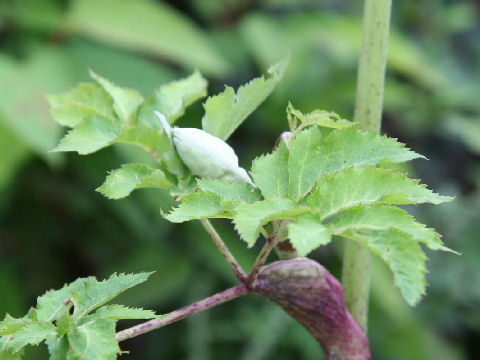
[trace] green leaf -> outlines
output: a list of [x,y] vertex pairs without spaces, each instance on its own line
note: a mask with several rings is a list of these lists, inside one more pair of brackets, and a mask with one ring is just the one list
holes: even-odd
[[154,111],[158,111],[164,115],[172,125],[178,118],[184,114],[186,108],[196,101],[207,95],[207,82],[197,70],[193,74],[186,78],[163,85],[143,103],[139,110],[139,119],[149,123],[153,122],[158,123],[158,118],[154,115]]
[[384,260],[388,264],[394,275],[394,284],[400,289],[403,296],[409,305],[414,306],[425,293],[426,283],[426,257],[419,245],[410,235],[396,230],[392,229],[385,232],[362,233],[360,232],[348,231],[341,235],[357,241],[358,241]]
[[4,338],[6,338],[4,346],[10,351],[14,353],[18,352],[22,348],[27,345],[37,345],[43,341],[48,337],[57,335],[56,334],[55,326],[51,322],[42,321],[38,322],[35,322],[25,326],[18,330],[13,335],[9,335]]
[[205,114],[202,120],[202,128],[207,132],[225,141],[241,123],[268,97],[282,77],[288,64],[289,58],[287,57],[269,68],[268,73],[270,76],[266,78],[263,76],[256,78],[239,88],[236,94],[232,87],[228,87],[221,93],[215,96],[208,98],[204,104]]
[[248,202],[250,203],[261,200],[261,196],[258,190],[252,188],[251,184],[243,183],[236,183],[224,181],[213,179],[197,179],[197,184],[201,190],[210,192],[218,195],[226,200],[236,200]]
[[67,336],[62,336],[58,338],[56,335],[51,337],[47,338],[46,342],[48,349],[50,355],[49,360],[63,360],[67,359],[67,355],[69,347]]
[[71,300],[74,305],[74,318],[77,320],[86,315],[95,309],[106,303],[124,291],[147,280],[152,273],[153,272],[148,273],[128,274],[114,274],[107,279],[101,282],[92,277],[86,279],[82,287],[74,290],[70,297]]
[[378,164],[383,161],[387,161],[395,163],[404,162],[414,159],[424,157],[406,148],[404,144],[398,142],[394,139],[359,130],[357,126],[353,126],[347,128],[336,130],[326,137],[320,149],[320,153],[318,159],[319,171],[316,177],[319,179],[329,174],[353,166],[360,167],[374,165]]
[[289,103],[287,109],[287,117],[289,121],[292,130],[296,129],[298,121],[300,121],[302,127],[315,125],[333,129],[339,129],[354,126],[356,123],[343,119],[337,114],[333,112],[329,112],[324,110],[314,110],[313,112],[306,114],[301,113],[299,110],[295,109],[291,103]]
[[90,70],[89,72],[91,77],[98,82],[111,97],[113,100],[113,107],[118,117],[124,122],[128,122],[143,101],[143,96],[135,90],[126,88],[119,87],[115,85],[108,80],[104,78]]
[[266,200],[248,204],[250,203],[241,203],[235,210],[234,220],[233,221],[236,229],[242,238],[248,245],[248,247],[252,247],[255,243],[260,233],[260,227],[273,220],[288,219],[294,219],[298,216],[312,211],[307,207],[299,206],[294,202],[288,199],[271,198]]
[[319,162],[320,154],[320,148],[321,134],[318,128],[315,126],[307,129],[297,134],[290,143],[290,153],[288,161],[289,185],[289,194],[290,198],[297,200],[303,197],[314,185],[319,169],[323,164]]
[[307,214],[299,217],[296,221],[289,224],[288,227],[288,235],[291,243],[298,252],[300,256],[305,256],[318,247],[329,243],[332,235],[332,231],[320,222],[319,217],[311,214]]
[[100,115],[108,118],[115,117],[114,113],[112,99],[104,89],[100,85],[91,83],[84,83],[64,94],[58,95],[48,95],[46,98],[51,107],[50,111],[55,121],[61,125],[66,126],[73,127],[80,123],[83,119],[92,115]]
[[4,320],[0,322],[0,336],[13,334],[14,333],[25,326],[31,324],[34,320],[26,316],[21,318],[15,318],[11,317],[8,313],[5,316]]
[[164,173],[160,169],[156,169],[142,164],[129,163],[124,165],[119,169],[112,171],[107,177],[105,181],[96,191],[111,199],[119,199],[128,196],[133,190],[141,188],[154,188],[167,189],[171,187],[172,185],[166,178]]
[[288,193],[289,176],[288,173],[288,162],[289,152],[283,140],[276,149],[270,154],[261,156],[253,161],[251,173],[254,182],[260,189],[265,198],[270,197],[287,197]]
[[149,319],[163,317],[157,315],[151,310],[147,310],[139,308],[134,308],[126,307],[122,305],[107,305],[99,308],[94,314],[88,315],[82,318],[80,322],[81,325],[89,322],[96,321],[99,319],[109,319],[113,320],[132,319]]
[[410,179],[404,174],[395,171],[371,167],[360,168],[352,167],[338,173],[333,174],[326,177],[321,180],[312,194],[307,199],[307,204],[318,209],[324,219],[349,208],[362,204],[366,205],[376,203],[400,205],[427,203],[438,204],[452,200],[453,198],[436,194],[430,190],[423,184],[419,184],[418,180]]
[[114,360],[120,352],[120,349],[118,343],[115,339],[115,320],[98,319],[99,320],[76,327],[68,336],[69,343],[68,360]]
[[437,250],[452,251],[443,245],[440,234],[418,222],[410,215],[406,211],[396,207],[385,205],[377,205],[366,206],[362,205],[350,209],[333,220],[329,225],[336,235],[340,235],[345,231],[350,230],[361,231],[359,230],[370,231],[385,231],[389,229],[395,229],[408,234],[415,240],[425,243],[431,250]]
[[209,192],[201,191],[197,191],[190,194],[180,197],[181,204],[176,208],[173,208],[170,213],[164,216],[168,220],[171,222],[178,223],[195,219],[216,218],[232,218],[232,212],[233,202],[223,200],[219,195]]
[[117,139],[121,132],[122,126],[118,120],[109,119],[98,115],[94,115],[83,120],[74,128],[67,133],[62,139],[57,147],[51,151],[57,152],[60,151],[75,151],[82,155],[85,155],[96,151],[112,144]]

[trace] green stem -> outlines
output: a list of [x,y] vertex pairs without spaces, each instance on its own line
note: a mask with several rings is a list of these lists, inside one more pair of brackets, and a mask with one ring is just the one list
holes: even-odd
[[[389,27],[392,0],[366,0],[364,8],[361,52],[359,64],[356,102],[354,119],[365,130],[378,133],[380,131],[384,89],[386,62],[387,58]],[[368,304],[370,281],[370,253],[366,248],[355,242],[346,241],[343,264],[343,285],[345,302],[352,315],[363,329],[367,329]]]

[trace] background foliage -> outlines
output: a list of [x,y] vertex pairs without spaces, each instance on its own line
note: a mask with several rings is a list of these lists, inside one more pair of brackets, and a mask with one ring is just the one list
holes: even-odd
[[[129,161],[141,160],[142,153],[127,145],[116,145],[87,157],[46,152],[55,147],[64,131],[52,121],[44,95],[64,92],[80,81],[88,81],[88,67],[123,86],[137,88],[146,96],[163,82],[188,75],[196,67],[209,78],[209,93],[220,92],[226,84],[236,87],[260,73],[290,50],[291,63],[285,76],[272,95],[228,141],[238,152],[241,167],[249,168],[256,154],[269,152],[279,132],[288,129],[284,111],[288,100],[305,113],[317,108],[335,111],[345,118],[352,118],[360,34],[361,2],[268,0],[259,1],[207,0],[159,1],[97,0],[7,0],[0,3],[0,217],[0,318],[6,312],[20,317],[47,288],[58,288],[78,277],[93,275],[104,279],[114,272],[157,271],[148,282],[120,296],[119,303],[153,309],[161,314],[234,284],[235,278],[197,222],[176,227],[159,217],[159,207],[167,209],[172,202],[167,195],[155,190],[140,190],[125,200],[110,201],[93,191],[104,181],[106,169],[114,169]],[[474,359],[480,348],[480,244],[476,238],[480,206],[480,101],[479,2],[473,1],[424,0],[395,2],[388,66],[383,130],[431,160],[415,160],[409,171],[436,191],[458,197],[454,202],[436,207],[425,206],[409,209],[419,220],[443,233],[446,245],[463,253],[462,257],[429,251],[428,294],[416,308],[408,307],[392,283],[390,273],[380,261],[374,261],[370,334],[374,359]],[[224,359],[318,359],[318,346],[305,330],[273,305],[251,296],[122,344],[134,359]],[[243,266],[250,267],[254,256],[235,235],[228,222],[217,221],[217,225]],[[312,256],[340,276],[340,241],[313,252]],[[202,109],[199,103],[188,110],[178,125],[200,127]],[[45,348],[27,352],[27,359],[45,359]]]

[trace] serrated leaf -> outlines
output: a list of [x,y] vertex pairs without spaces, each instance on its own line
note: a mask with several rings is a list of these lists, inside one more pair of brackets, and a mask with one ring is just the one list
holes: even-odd
[[202,120],[202,128],[209,133],[225,141],[241,123],[268,97],[282,77],[288,64],[288,56],[268,69],[268,77],[261,76],[252,80],[238,89],[236,94],[232,87],[227,87],[223,92],[215,96],[208,98],[204,104],[205,114]]
[[288,236],[290,241],[299,254],[301,256],[305,256],[318,247],[329,243],[332,235],[332,231],[321,223],[319,216],[311,214],[308,214],[298,217],[298,219],[288,225]]
[[360,242],[375,254],[381,257],[389,266],[394,276],[394,284],[400,289],[403,296],[407,303],[412,306],[416,304],[425,293],[426,283],[426,257],[419,245],[411,236],[407,234],[394,229],[383,232],[362,233],[360,232],[348,231],[342,235]]
[[288,162],[289,152],[283,140],[276,149],[270,154],[264,155],[254,160],[252,165],[251,174],[255,184],[258,186],[265,198],[270,197],[287,197],[288,193],[289,176],[288,173]]
[[113,100],[113,107],[118,117],[124,122],[128,122],[143,101],[143,96],[135,90],[121,87],[114,85],[113,83],[90,70],[89,72],[91,77],[98,82],[111,97]]
[[117,120],[110,119],[97,115],[93,115],[83,120],[63,137],[57,147],[50,151],[75,151],[82,155],[89,154],[112,144],[118,137],[121,133],[122,129],[121,123]]
[[170,146],[167,136],[159,129],[148,127],[141,123],[139,123],[134,126],[123,126],[121,133],[115,140],[116,143],[125,143],[139,146],[148,152],[152,154],[160,153],[168,150]]
[[84,324],[88,322],[96,321],[99,319],[109,319],[113,320],[132,319],[149,319],[163,317],[157,315],[151,310],[147,310],[140,308],[134,308],[126,307],[122,305],[107,305],[99,308],[94,314],[88,315],[81,319],[80,324]]
[[107,177],[104,183],[98,188],[96,190],[105,196],[112,199],[119,199],[128,196],[133,190],[141,188],[154,188],[167,189],[171,187],[172,185],[167,179],[162,171],[142,164],[129,163],[124,165],[119,169],[112,171]]
[[232,218],[232,213],[233,205],[232,201],[225,201],[218,195],[211,192],[197,191],[190,194],[180,197],[181,204],[177,207],[172,209],[170,213],[164,216],[168,220],[171,222],[178,223],[195,219],[216,218]]
[[71,295],[70,298],[74,306],[74,310],[73,317],[77,320],[104,304],[111,300],[122,292],[147,280],[152,273],[153,272],[148,273],[128,274],[114,274],[107,279],[101,282],[92,277],[86,279],[83,285],[79,288],[74,290]]
[[163,85],[143,103],[139,110],[139,120],[148,123],[157,122],[158,118],[154,115],[154,111],[158,111],[164,115],[172,125],[178,118],[184,114],[186,108],[194,102],[207,95],[207,82],[197,70],[193,74],[186,78],[171,82]]
[[405,147],[405,145],[392,138],[385,136],[379,136],[375,134],[359,130],[357,126],[353,126],[347,128],[336,130],[326,137],[321,147],[319,160],[319,172],[316,177],[319,179],[331,173],[353,166],[360,167],[374,165],[378,164],[383,161],[388,161],[394,163],[404,162],[418,158],[425,158],[421,155],[416,153]]
[[451,201],[453,198],[436,194],[431,191],[423,184],[419,184],[418,180],[410,179],[404,174],[395,171],[372,167],[357,168],[353,167],[326,177],[321,180],[312,193],[307,199],[307,204],[318,209],[323,219],[352,207],[359,205],[366,205],[375,203],[401,205],[426,203],[439,204],[447,201]]
[[452,251],[443,245],[440,234],[418,222],[404,210],[396,207],[385,205],[377,205],[365,206],[361,205],[350,209],[333,220],[329,225],[336,235],[340,235],[345,231],[349,230],[362,231],[385,231],[389,229],[395,229],[408,234],[415,240],[425,243],[431,250],[437,250]]
[[48,337],[57,335],[56,334],[55,326],[51,322],[43,321],[38,321],[25,326],[20,329],[13,334],[5,336],[5,342],[4,346],[10,351],[14,353],[18,352],[22,348],[27,345],[37,345],[43,341]]
[[218,195],[226,200],[236,200],[248,202],[250,203],[261,200],[261,196],[258,190],[253,188],[250,184],[237,183],[224,181],[213,179],[197,179],[198,186],[201,190],[211,192]]
[[0,336],[12,334],[14,333],[23,327],[32,323],[34,320],[25,316],[26,317],[19,318],[15,318],[11,317],[8,313],[5,316],[4,321],[3,319],[0,323]]
[[87,323],[76,328],[68,335],[69,345],[69,349],[67,357],[68,360],[113,360],[117,358],[117,354],[121,352],[118,343],[115,339],[115,320],[100,319],[96,321]]
[[294,202],[288,199],[271,198],[266,200],[248,204],[250,203],[242,203],[235,209],[235,213],[233,221],[236,229],[244,241],[247,243],[248,247],[252,247],[255,243],[260,233],[260,227],[273,220],[288,219],[294,219],[298,216],[307,213],[311,211],[311,209],[303,206],[299,206]]
[[67,336],[61,336],[59,339],[56,335],[51,337],[47,338],[46,343],[48,347],[49,355],[50,355],[49,360],[63,360],[67,359],[67,355],[69,348],[68,339],[67,341]]
[[314,185],[318,173],[318,169],[323,165],[319,162],[320,154],[320,148],[321,134],[317,126],[313,126],[297,134],[290,144],[290,152],[288,162],[289,184],[289,197],[295,200],[302,198]]
[[85,118],[97,114],[109,118],[114,116],[113,103],[111,98],[105,90],[100,85],[92,83],[83,83],[66,93],[59,95],[48,95],[46,98],[52,108],[50,112],[55,121],[61,125],[65,126],[74,127]]
[[336,113],[323,110],[315,110],[311,113],[305,114],[294,108],[290,102],[287,108],[287,116],[292,128],[296,128],[299,120],[302,126],[310,126],[315,125],[333,129],[339,129],[347,127],[354,126],[356,123],[343,119]]

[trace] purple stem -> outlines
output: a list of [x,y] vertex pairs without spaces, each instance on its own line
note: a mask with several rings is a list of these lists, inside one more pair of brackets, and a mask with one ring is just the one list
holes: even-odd
[[163,317],[158,319],[154,319],[130,328],[124,330],[117,333],[115,337],[118,342],[128,339],[175,322],[184,318],[195,314],[233,299],[247,294],[249,291],[244,284],[240,284],[192,304],[169,313]]

